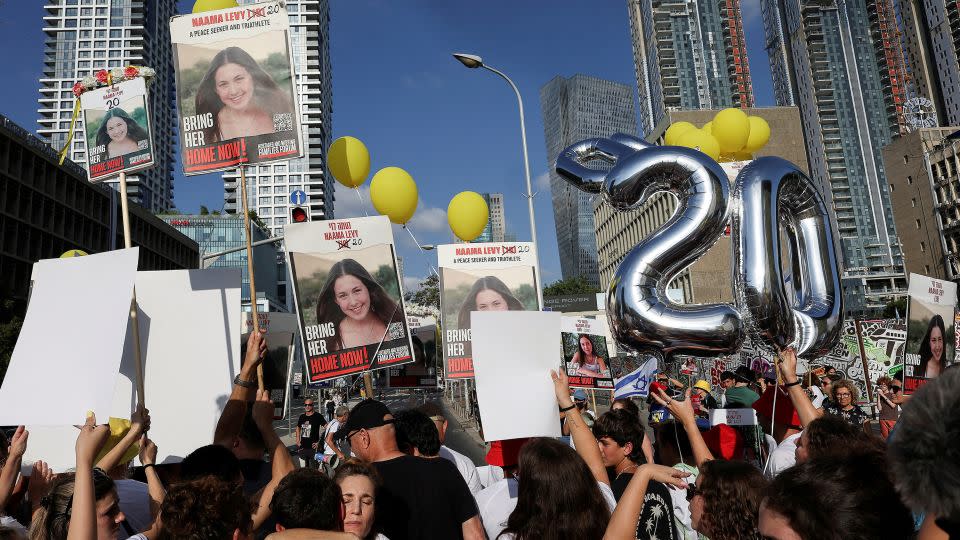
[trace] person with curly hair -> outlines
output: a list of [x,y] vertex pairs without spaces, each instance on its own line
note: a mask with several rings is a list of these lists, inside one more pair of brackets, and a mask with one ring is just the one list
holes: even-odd
[[852,425],[867,429],[868,416],[855,404],[859,396],[859,391],[853,382],[847,379],[842,379],[832,384],[830,391],[832,403],[823,409],[824,413],[840,417]]
[[837,416],[854,426],[867,431],[869,427],[867,423],[868,418],[855,403],[858,396],[858,390],[852,381],[841,379],[833,383],[830,388],[832,402],[821,408],[815,407],[810,397],[802,387],[797,372],[797,360],[796,351],[792,348],[787,348],[779,351],[780,370],[790,399],[796,411],[802,426],[808,426],[815,420],[826,414]]
[[168,492],[161,509],[161,527],[158,540],[236,540],[252,538],[253,523],[250,504],[244,496],[240,484],[225,482],[210,475],[198,479],[174,485]]

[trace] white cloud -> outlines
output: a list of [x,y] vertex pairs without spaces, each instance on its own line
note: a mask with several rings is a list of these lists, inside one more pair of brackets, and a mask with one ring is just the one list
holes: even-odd
[[405,292],[415,292],[419,289],[420,285],[426,279],[422,277],[408,276],[403,276],[403,287]]
[[536,176],[534,180],[534,190],[539,191],[545,191],[549,192],[550,188],[550,178],[549,171],[544,171],[544,172]]
[[349,188],[337,183],[335,189],[335,195],[334,214],[337,219],[357,217],[362,217],[366,215],[377,215],[370,201],[370,191],[368,186],[364,185],[359,188],[360,197],[362,201],[358,198],[356,190]]
[[407,226],[414,228],[415,233],[442,233],[447,229],[448,225],[447,215],[445,210],[439,208],[426,206],[421,204],[416,213]]

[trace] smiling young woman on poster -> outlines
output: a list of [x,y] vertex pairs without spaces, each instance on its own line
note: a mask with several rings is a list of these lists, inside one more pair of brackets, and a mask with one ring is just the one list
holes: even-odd
[[940,315],[934,315],[930,320],[927,331],[920,344],[918,352],[921,361],[915,372],[915,376],[929,378],[937,377],[946,368],[946,360],[944,339],[946,334],[944,320]]
[[578,351],[573,355],[572,363],[578,364],[577,374],[592,377],[600,377],[609,376],[609,372],[606,363],[603,358],[597,354],[591,337],[585,334],[581,334],[578,338]]
[[101,125],[96,134],[96,146],[106,146],[108,158],[112,158],[128,154],[140,150],[139,141],[149,140],[149,134],[119,106],[109,110],[104,117]]
[[495,276],[486,276],[476,281],[470,290],[459,312],[458,319],[458,325],[460,329],[470,328],[470,312],[475,311],[521,311],[525,309],[522,303],[511,292],[504,282]]
[[219,52],[213,59],[197,90],[196,99],[196,114],[201,115],[212,114],[213,125],[203,131],[207,142],[216,142],[241,137],[275,133],[274,114],[293,114],[293,105],[290,99],[267,72],[263,70],[253,57],[240,47],[231,46]]
[[385,337],[388,324],[397,320],[402,316],[397,304],[361,264],[352,259],[344,259],[334,264],[320,293],[317,304],[317,321],[334,322],[337,329],[336,335],[328,340],[329,351],[347,349],[378,343]]

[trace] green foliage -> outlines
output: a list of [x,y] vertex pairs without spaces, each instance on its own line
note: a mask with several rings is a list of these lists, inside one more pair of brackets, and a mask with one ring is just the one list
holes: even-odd
[[160,212],[158,212],[155,214],[159,216],[170,215],[182,215],[182,212],[175,208],[171,208]]
[[430,274],[419,286],[417,292],[408,292],[405,298],[408,301],[422,306],[433,307],[439,310],[440,304],[439,279],[435,274]]
[[567,295],[596,293],[601,292],[598,287],[591,284],[581,276],[575,276],[570,278],[559,280],[549,285],[543,289],[544,296],[558,296]]
[[199,211],[200,215],[209,215],[210,212],[209,211],[208,207],[201,205]]
[[265,230],[269,232],[270,230],[262,219],[260,218],[255,210],[249,210],[248,213],[249,219],[258,226]]
[[887,304],[884,309],[883,318],[895,318],[898,313],[901,318],[906,317],[908,298],[906,297],[902,297]]

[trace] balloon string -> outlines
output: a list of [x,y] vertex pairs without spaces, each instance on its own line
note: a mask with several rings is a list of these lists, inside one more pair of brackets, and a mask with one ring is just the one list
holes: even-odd
[[411,229],[404,225],[402,229],[406,230],[411,237],[414,242],[421,251],[425,251],[424,250],[422,246],[412,232]]
[[365,202],[361,194],[359,189],[355,185],[354,189],[356,193],[362,209],[364,213],[365,217],[369,217],[365,204]]

